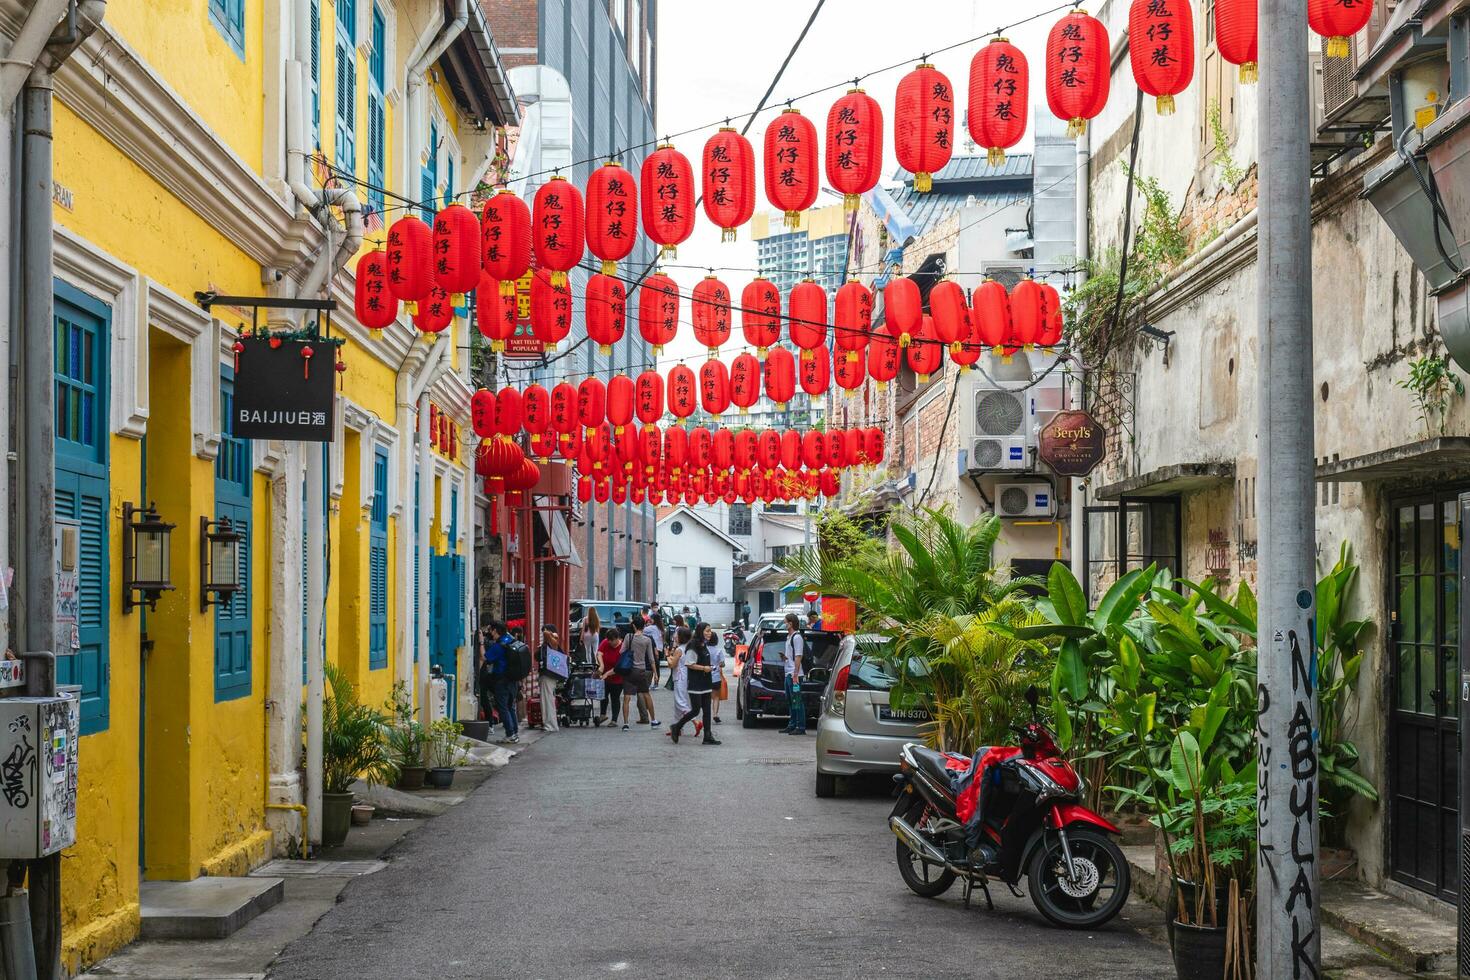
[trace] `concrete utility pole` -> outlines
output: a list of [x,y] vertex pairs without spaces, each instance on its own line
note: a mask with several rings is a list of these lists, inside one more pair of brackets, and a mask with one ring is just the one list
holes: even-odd
[[1318,723],[1314,635],[1315,595],[1314,458],[1309,127],[1311,116],[1306,15],[1303,0],[1260,0],[1259,203],[1257,258],[1258,322],[1258,468],[1257,505],[1259,541],[1258,702],[1258,811],[1257,938],[1258,976],[1274,978],[1320,977],[1320,902],[1318,852],[1316,728]]

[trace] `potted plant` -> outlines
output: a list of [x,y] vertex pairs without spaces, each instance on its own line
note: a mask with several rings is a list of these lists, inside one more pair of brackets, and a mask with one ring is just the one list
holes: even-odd
[[394,768],[387,751],[383,730],[386,719],[380,712],[361,703],[353,685],[336,665],[327,662],[325,670],[330,691],[323,701],[323,745],[322,844],[330,846],[339,845],[345,840],[351,820],[351,810],[354,800],[350,787],[358,777],[372,783],[381,783],[392,777]]
[[414,790],[424,788],[426,769],[424,762],[429,732],[413,716],[412,704],[407,692],[406,684],[400,681],[395,686],[389,701],[389,708],[394,718],[394,723],[388,734],[388,744],[390,756],[397,774],[396,787],[403,790]]
[[430,766],[427,776],[428,785],[437,788],[447,788],[451,786],[454,778],[455,770],[454,766],[460,755],[458,740],[460,733],[460,727],[458,723],[442,718],[434,721],[429,730],[429,760]]

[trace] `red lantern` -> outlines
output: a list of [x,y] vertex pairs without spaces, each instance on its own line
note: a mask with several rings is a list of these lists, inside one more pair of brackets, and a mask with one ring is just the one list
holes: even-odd
[[832,372],[839,387],[848,392],[853,392],[862,386],[867,376],[867,368],[866,363],[860,352],[853,351],[846,354],[839,352],[832,364]]
[[567,337],[572,323],[572,303],[571,288],[564,276],[559,285],[553,272],[537,268],[531,286],[531,323],[533,335],[547,348],[551,348]]
[[1175,96],[1186,89],[1192,78],[1194,63],[1194,44],[1192,9],[1190,3],[1171,3],[1166,0],[1133,0],[1129,14],[1129,55],[1135,81],[1144,93],[1155,96],[1158,115],[1173,114]]
[[472,428],[476,435],[483,439],[494,435],[496,402],[494,393],[482,388],[474,393],[471,398],[471,420]]
[[363,254],[356,264],[354,311],[359,322],[370,331],[380,331],[393,323],[398,314],[398,300],[388,287],[387,268],[387,253],[382,250],[372,250]]
[[643,227],[649,238],[662,247],[662,256],[667,259],[676,258],[678,244],[689,238],[694,226],[695,194],[692,167],[686,156],[665,143],[646,158],[642,167],[641,188],[641,206]]
[[798,109],[788,108],[772,121],[766,129],[764,144],[764,178],[766,197],[773,207],[784,212],[786,229],[797,229],[800,225],[801,213],[815,203],[819,188],[818,153],[818,139],[815,127]]
[[618,262],[627,257],[636,243],[638,222],[637,214],[638,202],[636,183],[632,175],[616,161],[610,161],[591,173],[587,183],[586,204],[586,241],[588,250],[602,261],[601,272],[606,275],[615,275]]
[[957,350],[960,343],[969,336],[970,309],[963,288],[952,280],[942,280],[931,288],[929,302],[934,328],[934,337],[943,344],[948,345],[952,353]]
[[1029,71],[1026,59],[1020,49],[1002,37],[996,37],[976,53],[970,66],[968,126],[973,142],[987,150],[987,161],[990,166],[1001,166],[1005,160],[1005,150],[1019,142],[1026,128],[1028,108]]
[[791,341],[802,351],[802,358],[807,358],[813,349],[820,347],[825,348],[827,337],[827,299],[824,289],[809,277],[792,288],[788,302],[789,333]]
[[801,467],[802,438],[801,434],[794,430],[788,429],[781,434],[781,464],[790,471]]
[[481,268],[481,229],[478,219],[468,207],[452,202],[436,215],[433,226],[434,274],[435,282],[454,298],[455,306],[463,303],[463,294],[472,290],[478,285]]
[[885,316],[885,325],[889,333],[898,340],[900,346],[907,347],[912,336],[920,327],[922,312],[922,300],[918,284],[908,277],[894,277],[884,286]]
[[588,503],[592,500],[593,492],[593,484],[591,478],[586,476],[580,476],[577,481],[576,494],[579,501],[583,503]]
[[845,467],[856,467],[862,463],[864,452],[864,429],[849,429],[842,432],[841,465]]
[[1313,32],[1327,39],[1324,56],[1328,58],[1347,58],[1350,54],[1349,38],[1364,28],[1371,17],[1375,5],[1362,0],[1307,0],[1307,23]]
[[760,356],[764,357],[768,348],[780,339],[780,291],[774,284],[759,275],[743,289],[741,303],[742,332],[747,343],[756,347]]
[[675,337],[677,330],[680,300],[678,286],[671,278],[662,273],[655,273],[646,277],[639,291],[639,329],[643,339],[652,346],[652,354],[656,357]]
[[757,442],[757,460],[762,469],[769,471],[773,471],[779,467],[781,460],[781,437],[779,433],[773,430],[765,430],[760,433]]
[[481,250],[483,271],[491,278],[499,282],[499,291],[506,297],[515,296],[515,282],[529,270],[532,256],[530,211],[525,202],[508,189],[504,188],[484,203],[481,221]]
[[992,348],[1000,347],[1009,340],[1012,330],[1010,302],[1004,286],[996,280],[986,278],[974,291],[972,297],[972,316],[977,342]]
[[731,127],[723,127],[705,143],[702,158],[702,194],[704,211],[711,222],[722,229],[722,241],[735,241],[736,228],[750,220],[755,206],[755,165],[753,148],[746,138]]
[[691,431],[689,438],[688,453],[689,466],[695,470],[702,470],[708,467],[710,457],[712,438],[710,431],[703,427],[697,427]]
[[731,298],[728,286],[711,274],[694,286],[691,299],[693,331],[697,341],[706,346],[710,357],[716,356],[719,349],[730,337]]
[[648,424],[639,434],[640,459],[646,469],[650,472],[656,472],[662,458],[663,442],[663,433],[656,425]]
[[1046,49],[1047,68],[1046,91],[1049,108],[1056,117],[1068,121],[1067,136],[1074,137],[1086,133],[1086,121],[1096,116],[1105,107],[1110,87],[1110,51],[1107,31],[1099,21],[1075,7],[1054,25],[1049,34]]
[[711,463],[717,470],[729,471],[734,462],[734,434],[730,429],[720,428],[713,433],[711,451]]
[[899,341],[889,336],[876,334],[871,340],[868,351],[868,372],[881,390],[886,387],[887,383],[896,377],[901,355]]
[[879,102],[855,87],[832,104],[827,119],[826,172],[828,183],[844,196],[844,210],[851,213],[858,209],[860,196],[873,188],[881,176],[883,153],[883,119]]
[[1041,333],[1037,340],[1039,345],[1049,350],[1062,340],[1064,329],[1062,303],[1058,291],[1049,283],[1043,282],[1039,284],[1041,304],[1041,318],[1042,322]]
[[926,193],[932,189],[932,174],[941,170],[949,161],[953,152],[954,114],[953,88],[948,78],[928,63],[919,65],[900,81],[895,98],[895,149],[899,165],[913,174],[913,188],[916,193]]
[[943,346],[937,341],[932,317],[926,314],[922,316],[920,329],[906,351],[906,357],[909,368],[915,373],[919,384],[927,384],[932,374],[939,370],[942,364]]
[[793,397],[795,389],[795,359],[785,347],[775,347],[769,351],[765,364],[765,394],[782,409]]
[[570,431],[557,433],[557,441],[558,451],[564,459],[573,460],[581,453],[584,445],[583,429],[575,425]]
[[607,417],[606,412],[606,386],[598,378],[587,378],[577,387],[577,420],[585,429],[592,429],[603,424]]
[[761,363],[747,351],[736,356],[731,366],[730,373],[731,400],[740,410],[741,415],[747,414],[749,408],[754,405],[760,396],[761,374]]
[[824,463],[826,456],[826,438],[822,432],[817,430],[808,430],[801,438],[801,463],[809,468],[820,468]]
[[[645,424],[653,424],[660,420],[664,413],[664,378],[655,371],[645,371],[640,373],[636,381],[636,412],[639,420]],[[693,384],[692,373],[685,369],[690,375],[689,389],[692,396]]]
[[672,427],[664,432],[663,459],[677,471],[683,465],[687,457],[688,447],[688,433],[684,428]]
[[804,352],[798,363],[799,382],[802,390],[809,395],[816,396],[824,394],[829,388],[831,371],[829,354],[825,346]]
[[427,299],[434,283],[432,257],[432,232],[429,226],[417,216],[409,215],[395,221],[389,230],[387,240],[387,275],[389,289],[396,298],[408,304],[408,312],[415,312],[417,303]]
[[620,341],[625,333],[626,321],[626,290],[622,281],[610,275],[594,274],[588,280],[584,295],[586,304],[585,319],[589,339],[598,344],[600,353],[607,355],[611,354],[613,345]]
[[868,465],[873,466],[882,462],[884,455],[885,441],[884,434],[881,429],[874,427],[866,429],[864,437],[864,455]]
[[1256,82],[1258,77],[1258,23],[1257,0],[1214,0],[1215,38],[1219,54],[1225,61],[1239,66],[1239,81],[1248,84]]
[[553,285],[566,285],[568,272],[579,263],[584,253],[584,209],[582,195],[575,185],[559,174],[540,187],[535,195],[532,213],[532,243],[537,269],[549,271]]
[[950,360],[962,371],[967,370],[976,363],[984,352],[984,348],[979,341],[975,319],[968,306],[965,310],[963,332],[959,340],[950,345]]
[[531,450],[542,463],[547,462],[552,454],[557,452],[557,436],[549,431],[531,434],[530,445]]
[[716,417],[722,415],[730,407],[730,383],[729,374],[723,362],[717,359],[708,360],[700,367],[699,376],[700,403],[704,411]]
[[1010,292],[1010,305],[1012,329],[1007,346],[1031,348],[1036,344],[1042,333],[1043,326],[1041,293],[1038,284],[1028,277],[1019,282]]
[[550,394],[542,385],[533,383],[522,392],[522,424],[526,431],[533,434],[543,433],[547,431],[550,425]]
[[671,414],[681,422],[692,414],[698,407],[698,382],[694,373],[690,368],[681,364],[675,366],[669,373],[667,384],[668,407]]
[[579,390],[568,382],[561,382],[554,386],[550,394],[550,428],[559,434],[579,431]]
[[437,285],[432,285],[428,296],[418,304],[418,309],[412,318],[416,328],[427,334],[436,334],[446,329],[453,320],[454,306],[449,295]]
[[616,374],[607,381],[605,388],[605,418],[614,428],[614,435],[621,434],[624,428],[632,421],[634,413],[634,382],[626,374]]
[[736,470],[749,471],[757,468],[757,449],[758,437],[754,430],[746,428],[734,433],[734,446],[733,463]]
[[836,293],[834,316],[834,343],[837,353],[837,360],[858,363],[861,359],[861,352],[866,347],[871,331],[873,296],[870,289],[854,278],[841,286]]
[[475,293],[476,326],[483,337],[490,341],[491,350],[504,351],[506,341],[514,336],[517,325],[517,303],[513,292],[508,296],[503,294],[498,283],[483,271]]
[[611,487],[607,479],[600,479],[595,481],[594,486],[594,498],[597,503],[602,504],[606,504],[611,496]]

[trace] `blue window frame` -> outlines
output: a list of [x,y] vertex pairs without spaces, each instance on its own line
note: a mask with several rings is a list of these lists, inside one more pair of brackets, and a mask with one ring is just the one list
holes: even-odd
[[321,146],[321,108],[320,87],[321,67],[320,60],[321,38],[321,19],[320,0],[313,0],[310,6],[311,90],[312,120],[312,136],[313,146],[319,150]]
[[[368,112],[368,151],[367,174],[369,183],[379,189],[385,186],[385,167],[386,115],[385,111],[386,53],[386,20],[380,8],[375,4],[372,10],[372,49],[369,57]],[[385,210],[382,190],[370,188],[367,193],[369,210],[381,217]]]
[[449,548],[451,552],[458,552],[458,528],[459,494],[458,486],[452,486],[451,491],[451,497],[449,521]]
[[356,97],[357,75],[355,35],[356,6],[355,0],[336,0],[336,110],[334,160],[339,169],[355,173],[356,161]]
[[56,518],[78,524],[78,628],[73,649],[61,651],[57,659],[58,683],[81,687],[81,734],[106,730],[110,720],[109,606],[109,535],[110,491],[108,477],[108,392],[106,386],[111,313],[107,306],[58,280],[55,285],[55,434]]
[[446,161],[446,177],[444,193],[442,199],[445,206],[453,203],[454,197],[455,171],[454,161],[451,155]]
[[[238,556],[240,589],[215,605],[215,698],[217,702],[249,696],[252,682],[250,553],[252,538],[251,484],[252,474],[250,442],[222,432],[219,454],[215,462],[215,507],[217,520],[227,520],[242,537]],[[228,428],[227,422],[232,416],[234,392],[234,371],[227,367],[221,370],[221,429]]]
[[369,662],[369,669],[378,669],[387,667],[387,498],[389,461],[385,450],[375,450],[373,472],[373,497],[370,526]]
[[423,219],[432,222],[434,201],[438,184],[438,172],[439,140],[437,122],[431,119],[427,149],[427,161],[421,171],[421,199],[424,204]]
[[236,54],[243,60],[245,51],[244,40],[245,0],[208,0],[208,8],[210,20],[229,43]]

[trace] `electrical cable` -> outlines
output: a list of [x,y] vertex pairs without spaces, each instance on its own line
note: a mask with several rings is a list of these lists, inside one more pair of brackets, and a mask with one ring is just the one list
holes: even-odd
[[1125,189],[1125,208],[1123,217],[1122,240],[1118,287],[1098,361],[1104,360],[1109,352],[1116,332],[1124,298],[1129,260],[1132,228],[1132,210],[1133,194],[1136,176],[1136,164],[1143,113],[1143,90],[1139,88],[1134,115],[1134,125],[1131,137],[1129,161]]

